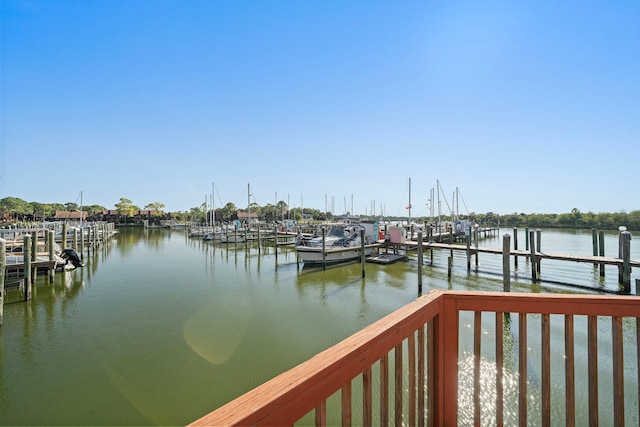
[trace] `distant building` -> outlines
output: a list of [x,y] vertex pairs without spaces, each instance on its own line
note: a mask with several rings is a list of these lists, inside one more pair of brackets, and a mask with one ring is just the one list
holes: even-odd
[[87,212],[75,211],[56,211],[53,220],[60,221],[74,220],[75,221],[86,221],[87,217]]
[[238,209],[240,210],[236,210],[236,211],[232,217],[232,219],[236,220],[245,221],[249,220],[253,221],[257,221],[259,217],[258,216],[256,212],[249,212],[242,210]]

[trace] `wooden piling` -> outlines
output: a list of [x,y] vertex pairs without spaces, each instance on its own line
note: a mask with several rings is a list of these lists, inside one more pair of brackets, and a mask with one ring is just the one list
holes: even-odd
[[626,294],[630,294],[631,282],[630,249],[631,233],[627,231],[620,232],[621,250],[621,257],[623,261],[621,268],[620,266],[621,274],[621,279],[620,283],[622,286],[622,293]]
[[38,235],[38,231],[34,229],[34,234],[32,235],[31,242],[31,254],[30,258],[33,264],[37,259],[37,255]]
[[[604,231],[599,231],[598,235],[599,239],[599,256],[605,257],[604,256],[605,252],[605,248]],[[600,263],[600,267],[599,274],[600,272],[600,277],[605,277],[605,265],[604,263]]]
[[506,233],[503,237],[503,288],[504,292],[510,292],[510,235]]
[[78,252],[79,248],[78,247],[78,230],[79,229],[75,228],[73,230],[73,246],[72,246],[75,251]]
[[84,228],[83,226],[81,229],[80,227],[79,238],[80,238],[79,243],[79,250],[78,254],[80,258],[80,259],[84,261],[84,241],[85,237]]
[[[518,232],[517,234],[518,229],[514,227],[513,231],[514,241],[514,250],[518,251]],[[518,264],[518,257],[516,254],[514,257],[514,266],[517,270]]]
[[[541,229],[537,229],[536,232],[536,243],[535,247],[538,252],[541,252]],[[537,257],[537,267],[536,265],[538,276],[540,273],[541,263],[541,259]]]
[[51,264],[48,271],[49,281],[50,284],[54,283],[55,271],[55,262],[54,264],[55,257],[54,248],[55,238],[54,234],[56,233],[52,230],[48,230],[46,233],[47,243],[48,254],[49,260]]
[[476,250],[475,253],[475,265],[477,271],[478,265],[478,259],[479,255],[477,249],[478,249],[479,239],[479,227],[476,223],[476,225],[474,228],[475,233],[474,234],[474,245]]
[[530,236],[529,229],[527,226],[525,229],[525,251],[528,251],[529,249],[529,244]]
[[422,291],[422,279],[423,257],[423,250],[422,231],[418,230],[417,234],[418,242],[418,291],[421,295]]
[[323,269],[326,269],[326,231],[325,227],[322,227],[322,253]]
[[63,223],[62,227],[61,246],[62,250],[67,249],[67,223]]
[[452,274],[453,257],[451,256],[449,256],[447,260],[447,270],[448,278],[451,278]]
[[[592,250],[593,256],[597,256],[598,254],[598,245],[597,230],[594,228],[591,229],[592,237]],[[597,268],[598,263],[594,261],[594,268]]]
[[537,265],[536,248],[534,236],[535,232],[530,230],[529,234],[530,246],[531,269],[532,277],[532,281],[535,282],[537,281]]
[[467,231],[468,231],[466,237],[466,245],[467,265],[467,270],[470,271],[471,267],[471,247],[470,249],[471,243],[471,228],[469,227],[468,226]]
[[25,301],[30,300],[32,291],[31,268],[32,264],[31,259],[31,241],[32,235],[26,234],[23,239],[23,271],[25,283]]
[[5,292],[4,284],[5,280],[6,255],[6,240],[1,238],[0,239],[0,327],[3,323],[4,298]]
[[[258,251],[260,254],[261,250],[261,235],[260,224],[258,221],[257,226],[257,230],[258,236],[257,234],[258,246]],[[215,233],[215,225],[214,228],[213,232]]]
[[365,276],[365,272],[366,268],[365,267],[366,263],[365,244],[365,231],[364,229],[360,229],[361,257],[362,278],[366,277]]

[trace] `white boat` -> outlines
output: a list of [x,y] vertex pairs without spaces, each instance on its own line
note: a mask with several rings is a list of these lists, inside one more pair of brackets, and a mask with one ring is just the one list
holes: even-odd
[[214,227],[214,231],[207,232],[203,235],[202,239],[206,241],[221,240],[222,234],[222,229],[219,227]]
[[238,235],[232,234],[222,234],[220,237],[220,242],[223,243],[244,243],[247,241],[246,240],[245,236]]
[[[300,259],[306,264],[341,263],[361,258],[361,249],[360,226],[339,224],[331,226],[325,235],[324,240],[324,245],[325,251],[323,257],[323,236],[315,236],[311,238],[301,239],[296,243],[295,248]],[[371,248],[365,248],[365,256],[371,254]],[[368,239],[365,236],[365,245]]]

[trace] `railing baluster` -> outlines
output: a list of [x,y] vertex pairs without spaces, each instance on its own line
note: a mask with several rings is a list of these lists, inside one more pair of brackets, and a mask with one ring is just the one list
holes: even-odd
[[[527,426],[527,317],[526,313],[519,313],[519,333],[518,337],[519,343],[519,425],[524,427]],[[535,270],[535,266],[531,267]]]
[[564,322],[565,350],[565,409],[566,425],[567,427],[575,425],[575,370],[574,347],[574,315],[564,315]]
[[504,358],[504,322],[503,318],[504,314],[497,311],[495,315],[496,323],[495,329],[496,331],[496,405],[495,403],[496,411],[496,426],[504,426],[504,406],[503,402],[504,386],[504,374],[503,370]]
[[388,426],[388,404],[389,406],[388,398],[389,392],[388,375],[389,377],[388,368],[388,353],[385,353],[380,360],[380,426]]
[[613,387],[614,409],[614,426],[624,426],[624,379],[623,350],[622,327],[622,317],[613,316],[612,319],[612,341],[613,363]]
[[480,425],[480,397],[481,395],[480,390],[481,384],[480,380],[481,354],[481,312],[477,310],[474,314],[474,395],[473,399],[474,409],[474,421],[475,425]]
[[418,331],[418,385],[417,383],[418,391],[418,427],[425,427],[425,387],[426,381],[425,374],[426,376],[425,363],[425,328],[423,325]]
[[416,424],[416,353],[415,331],[408,336],[408,356],[409,370],[408,374],[409,388],[409,403],[408,422],[409,426],[414,427]]
[[351,410],[352,406],[351,391],[352,388],[350,380],[341,388],[341,398],[342,412],[341,416],[342,420],[342,426],[345,427],[351,426]]
[[402,343],[401,343],[394,348],[394,363],[395,367],[394,372],[395,381],[394,388],[394,398],[395,406],[394,417],[395,425],[398,426],[402,425],[403,411],[403,362]]
[[541,362],[542,366],[542,415],[542,426],[546,427],[550,427],[551,423],[551,396],[550,359],[550,314],[542,314],[541,319],[541,344],[542,358]]
[[324,400],[316,407],[315,412],[315,423],[316,427],[321,427],[326,426],[326,400]]
[[588,374],[589,396],[589,425],[594,427],[598,425],[598,383],[597,340],[597,316],[588,316]]
[[[433,321],[430,321],[427,325],[427,405],[427,418],[426,427],[433,427],[435,422],[434,411],[435,413],[435,396],[437,386],[435,382],[435,340],[434,342],[435,334],[435,326]],[[639,349],[640,347],[640,339],[639,342]]]
[[364,370],[363,375],[363,425],[368,426],[372,425],[372,370],[371,365]]

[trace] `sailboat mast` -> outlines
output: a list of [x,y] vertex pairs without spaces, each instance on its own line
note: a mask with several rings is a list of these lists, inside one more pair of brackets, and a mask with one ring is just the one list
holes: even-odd
[[411,178],[409,178],[409,196],[408,215],[408,222],[410,225],[411,221],[411,207],[412,209],[411,202]]
[[212,201],[211,205],[212,209],[212,223],[213,231],[215,234],[215,210],[214,206],[215,202],[215,187],[213,181],[212,183]]
[[250,183],[248,183],[247,188],[247,196],[248,200],[247,213],[248,211],[247,224],[251,223],[250,222]]

